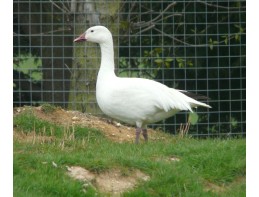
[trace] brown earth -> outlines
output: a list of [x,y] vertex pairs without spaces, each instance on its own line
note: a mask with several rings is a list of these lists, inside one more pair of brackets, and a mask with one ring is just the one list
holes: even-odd
[[[78,111],[73,111],[65,110],[61,108],[56,108],[50,112],[46,112],[41,105],[40,107],[26,107],[14,108],[14,116],[15,116],[21,113],[30,112],[40,119],[48,121],[56,124],[65,125],[63,126],[77,125],[90,128],[95,128],[103,132],[106,137],[112,140],[120,143],[123,142],[134,142],[135,138],[135,128],[130,126],[124,125],[120,123],[110,119],[101,117],[94,116],[90,114],[82,113]],[[161,131],[150,129],[148,129],[149,140],[153,141],[154,140],[165,140],[167,135]]]
[[67,165],[68,175],[71,177],[77,180],[84,182],[83,187],[83,191],[87,190],[87,187],[91,185],[92,186],[100,191],[105,194],[106,192],[110,196],[116,197],[121,195],[124,192],[129,190],[133,188],[141,181],[147,181],[151,178],[149,176],[143,173],[139,170],[131,170],[130,174],[126,174],[120,170],[118,169],[112,169],[108,171],[106,171],[102,173],[94,173],[87,170],[79,166],[74,166],[68,167]]

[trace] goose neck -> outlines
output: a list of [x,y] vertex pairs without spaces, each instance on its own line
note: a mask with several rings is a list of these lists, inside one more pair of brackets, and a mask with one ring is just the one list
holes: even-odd
[[111,42],[107,42],[100,44],[101,50],[101,68],[99,69],[109,71],[114,73],[115,66],[114,65],[114,56],[113,43]]

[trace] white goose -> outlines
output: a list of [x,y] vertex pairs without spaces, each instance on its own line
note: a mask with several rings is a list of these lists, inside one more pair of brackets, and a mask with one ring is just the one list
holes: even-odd
[[114,72],[114,54],[112,34],[105,26],[93,26],[84,33],[74,40],[74,42],[78,42],[87,41],[97,43],[100,45],[101,51],[101,64],[97,79],[96,92],[96,96],[98,104],[101,109],[106,115],[132,125],[136,125],[136,138],[135,142],[138,143],[141,130],[146,142],[148,139],[146,124],[157,122],[172,116],[182,110],[188,110],[192,112],[192,107],[203,106],[201,107],[211,108],[211,106],[195,100],[185,95],[183,91],[170,88],[158,82],[152,80],[140,78],[121,78],[116,76]]

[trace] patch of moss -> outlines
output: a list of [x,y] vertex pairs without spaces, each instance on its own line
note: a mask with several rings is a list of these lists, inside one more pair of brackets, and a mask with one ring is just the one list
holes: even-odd
[[45,113],[50,113],[54,112],[57,108],[56,106],[46,103],[47,104],[44,104],[41,106],[41,110]]

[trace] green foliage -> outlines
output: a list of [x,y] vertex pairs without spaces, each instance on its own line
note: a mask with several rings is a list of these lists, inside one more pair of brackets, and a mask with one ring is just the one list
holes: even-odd
[[229,37],[226,35],[220,37],[225,39],[224,40],[225,45],[227,45],[229,40]]
[[186,66],[184,65],[191,67],[193,67],[193,62],[191,60],[187,60],[182,58],[176,58],[177,64],[178,62],[178,66],[179,68],[183,68]]
[[[120,68],[121,68],[120,72],[120,76],[135,76],[149,78],[153,79],[157,77],[157,75],[161,68],[165,67],[170,69],[171,63],[175,60],[171,57],[162,57],[163,53],[163,49],[161,48],[155,48],[151,51],[145,50],[143,56],[144,57],[131,59],[131,63],[124,57],[120,57]],[[137,65],[137,68],[135,69],[131,67],[132,61],[134,65]]]
[[199,118],[198,114],[194,112],[191,112],[189,113],[188,122],[190,122],[192,126],[193,125],[197,124]]
[[236,33],[235,34],[235,40],[240,42],[240,38],[241,36],[245,31],[245,29],[239,25],[233,25],[237,28],[238,28],[239,31]]
[[28,75],[30,79],[34,81],[38,81],[42,80],[42,75],[41,68],[42,64],[38,57],[34,57],[30,54],[24,54],[19,57],[15,57],[13,61],[14,62],[13,67],[13,69],[23,73],[23,74]]
[[218,41],[213,41],[211,37],[209,40],[209,42],[208,40],[210,50],[213,50],[214,45],[217,45],[218,43]]

